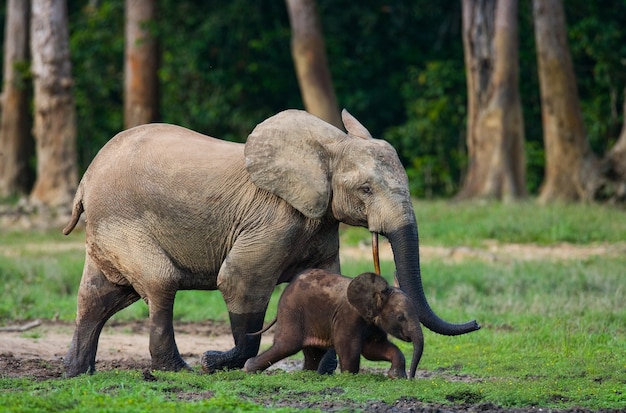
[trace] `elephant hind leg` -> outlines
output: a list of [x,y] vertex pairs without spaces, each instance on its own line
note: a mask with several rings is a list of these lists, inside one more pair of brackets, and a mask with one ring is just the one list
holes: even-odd
[[176,371],[190,368],[180,355],[175,341],[173,323],[173,309],[175,294],[176,292],[174,288],[168,289],[159,289],[153,288],[147,298],[149,308],[150,320],[150,336],[149,345],[152,362],[151,365],[153,369],[158,370]]
[[88,255],[87,255],[78,294],[77,307],[76,325],[72,341],[64,360],[66,376],[72,377],[85,373],[93,373],[95,369],[95,361],[99,336],[104,325],[111,316],[139,299],[139,295],[132,287],[115,284],[109,281]]

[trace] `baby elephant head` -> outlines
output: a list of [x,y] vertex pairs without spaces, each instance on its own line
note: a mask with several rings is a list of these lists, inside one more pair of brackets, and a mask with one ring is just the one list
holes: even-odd
[[366,321],[374,324],[389,334],[404,341],[413,343],[413,355],[410,370],[409,377],[413,378],[423,351],[424,341],[423,335],[416,309],[407,295],[398,288],[391,287],[383,277],[373,273],[364,273],[352,279],[347,290],[347,297],[349,302]]

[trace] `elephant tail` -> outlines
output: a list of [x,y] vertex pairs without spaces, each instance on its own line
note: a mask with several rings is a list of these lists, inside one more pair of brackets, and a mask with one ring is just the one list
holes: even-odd
[[247,333],[248,336],[253,336],[260,335],[264,333],[270,329],[270,328],[276,324],[277,320],[277,318],[274,319],[274,320],[269,323],[266,327],[259,331],[251,333]]
[[84,212],[83,201],[82,203],[83,193],[83,182],[81,181],[78,188],[74,198],[71,217],[70,221],[63,230],[63,234],[67,235],[74,229],[78,222],[82,213]]

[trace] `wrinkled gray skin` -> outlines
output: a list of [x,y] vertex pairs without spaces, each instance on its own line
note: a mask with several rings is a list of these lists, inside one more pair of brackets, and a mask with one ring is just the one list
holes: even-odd
[[413,354],[409,377],[413,378],[423,351],[424,340],[416,309],[407,295],[399,289],[391,287],[383,278],[373,273],[364,273],[353,279],[320,269],[314,269],[305,272],[295,278],[282,294],[278,306],[273,346],[258,356],[250,359],[244,364],[244,370],[250,372],[263,371],[278,361],[302,350],[304,355],[304,370],[317,370],[326,350],[334,348],[339,358],[339,365],[342,372],[359,373],[361,354],[371,361],[388,361],[392,364],[387,376],[394,378],[406,378],[405,359],[399,348],[388,340],[387,333],[402,340],[413,343]]
[[417,228],[409,194],[407,177],[394,149],[385,141],[372,139],[367,130],[345,110],[342,117],[348,134],[303,111],[287,110],[264,121],[253,130],[245,145],[218,140],[174,125],[158,124],[144,125],[119,133],[102,148],[82,178],[74,200],[72,218],[63,233],[71,232],[83,211],[86,219],[86,259],[78,294],[76,329],[65,361],[67,377],[94,371],[98,338],[106,319],[142,297],[149,306],[151,367],[170,371],[188,368],[177,349],[171,315],[177,290],[220,290],[228,307],[235,347],[227,352],[207,351],[201,360],[205,371],[242,367],[247,359],[257,354],[261,337],[246,335],[261,329],[269,299],[276,284],[289,281],[302,270],[315,267],[339,272],[339,222],[362,226],[386,236],[391,241],[400,286],[414,302],[423,325],[441,334],[462,334],[479,328],[475,321],[460,325],[447,323],[437,317],[427,304],[420,279]]

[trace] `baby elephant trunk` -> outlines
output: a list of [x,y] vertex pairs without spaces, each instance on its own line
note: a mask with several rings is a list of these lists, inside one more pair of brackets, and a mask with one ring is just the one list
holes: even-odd
[[423,351],[424,343],[424,339],[421,327],[418,322],[417,327],[413,331],[413,333],[411,337],[411,341],[413,345],[413,354],[409,373],[408,378],[414,378],[415,376],[416,370],[422,355]]

